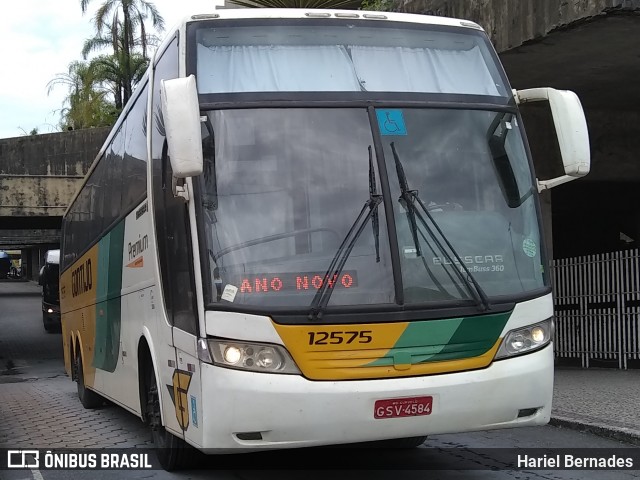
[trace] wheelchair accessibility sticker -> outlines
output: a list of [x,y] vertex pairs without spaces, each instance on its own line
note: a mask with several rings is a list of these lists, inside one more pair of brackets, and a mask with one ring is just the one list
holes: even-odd
[[379,127],[381,135],[390,135],[403,136],[407,135],[407,132],[402,110],[396,109],[385,109],[376,111]]

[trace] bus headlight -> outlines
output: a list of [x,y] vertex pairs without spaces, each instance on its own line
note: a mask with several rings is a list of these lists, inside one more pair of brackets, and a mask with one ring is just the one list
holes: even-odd
[[290,355],[285,348],[279,345],[271,344],[247,343],[228,340],[209,339],[199,341],[199,356],[201,360],[220,366],[257,372],[292,374],[301,374]]
[[534,351],[544,347],[550,342],[553,337],[553,328],[554,330],[553,317],[542,322],[526,327],[513,330],[507,333],[496,355],[495,360],[499,359],[506,358]]

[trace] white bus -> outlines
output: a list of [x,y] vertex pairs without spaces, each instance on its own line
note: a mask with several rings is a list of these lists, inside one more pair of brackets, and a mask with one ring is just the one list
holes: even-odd
[[[546,88],[513,92],[488,37],[479,25],[464,20],[405,14],[358,11],[243,9],[188,16],[160,45],[148,71],[109,136],[63,219],[61,306],[66,370],[77,381],[79,398],[88,409],[108,399],[149,423],[162,465],[169,470],[183,465],[187,445],[212,453],[387,441],[387,445],[408,447],[421,445],[427,435],[546,424],[550,419],[553,377],[553,306],[540,218],[538,192],[589,172],[588,134],[581,105],[574,93]],[[566,175],[542,182],[535,178],[518,103],[549,100]]]

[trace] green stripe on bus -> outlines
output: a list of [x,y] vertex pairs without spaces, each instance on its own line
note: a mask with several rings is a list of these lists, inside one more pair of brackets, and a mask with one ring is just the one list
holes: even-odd
[[494,346],[505,326],[511,314],[509,313],[466,317],[448,344],[444,346],[441,355],[453,358],[466,358],[481,355],[489,350]]
[[456,360],[475,357],[484,354],[494,346],[512,313],[508,313],[485,315],[471,317],[415,322],[409,324],[394,346],[382,357],[365,366],[386,366],[404,364],[415,364],[439,361]]
[[117,226],[98,242],[98,258],[96,320],[96,328],[95,349],[93,367],[112,372],[116,369],[119,354],[121,319],[122,262],[125,223],[123,219]]

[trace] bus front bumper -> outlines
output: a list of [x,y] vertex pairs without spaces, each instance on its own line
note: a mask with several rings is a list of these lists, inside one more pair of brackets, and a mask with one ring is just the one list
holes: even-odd
[[[203,423],[202,449],[214,453],[230,449],[240,451],[330,445],[438,434],[541,425],[548,423],[551,411],[554,367],[553,349],[550,345],[538,352],[495,362],[485,369],[457,373],[396,379],[345,381],[310,381],[298,375],[276,375],[236,371],[202,363]],[[432,411],[428,415],[378,419],[374,418],[374,405],[377,400],[433,396]]]

